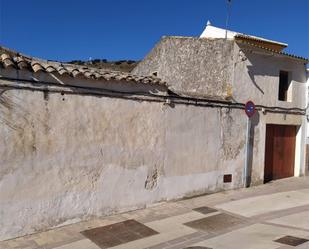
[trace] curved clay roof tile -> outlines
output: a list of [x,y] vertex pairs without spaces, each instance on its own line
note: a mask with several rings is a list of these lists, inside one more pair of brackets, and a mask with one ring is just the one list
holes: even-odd
[[93,74],[94,78],[97,79],[104,78],[103,75],[100,74],[96,72],[94,73]]
[[17,57],[15,58],[18,68],[21,69],[26,69],[30,66],[28,66],[28,62],[22,57]]
[[42,65],[40,63],[36,62],[32,62],[31,65],[33,71],[36,72],[40,71],[44,71],[44,69]]
[[107,81],[111,79],[112,77],[113,76],[108,73],[105,72],[101,74],[103,79]]
[[119,71],[112,71],[108,69],[98,68],[83,66],[67,63],[64,64],[60,62],[54,61],[50,61],[42,60],[35,58],[16,53],[13,53],[14,57],[9,53],[3,52],[5,53],[0,54],[0,65],[5,69],[11,67],[18,70],[28,70],[32,72],[54,73],[62,76],[67,75],[65,76],[76,77],[81,76],[92,79],[97,79],[107,81],[112,80],[125,81],[129,81],[137,83],[142,83],[159,84],[167,84],[155,77],[143,76],[132,75],[131,73]]
[[1,56],[1,60],[5,68],[10,67],[15,67],[14,63],[11,58],[8,54],[2,54]]
[[61,75],[69,75],[69,73],[64,67],[60,66],[57,70],[57,72]]
[[134,77],[129,75],[124,79],[127,81],[133,81],[134,79]]
[[83,73],[86,78],[91,78],[92,74],[90,71],[84,71],[84,73]]
[[49,73],[51,73],[57,71],[56,68],[51,65],[47,65],[46,67],[45,65],[45,70]]
[[123,81],[121,80],[126,80],[127,76],[125,75],[115,75],[115,79],[118,80]]
[[146,77],[140,81],[145,84],[146,84],[151,82],[152,81],[148,78]]
[[78,77],[83,75],[84,74],[77,69],[73,69],[71,72],[71,73],[73,76],[74,77]]

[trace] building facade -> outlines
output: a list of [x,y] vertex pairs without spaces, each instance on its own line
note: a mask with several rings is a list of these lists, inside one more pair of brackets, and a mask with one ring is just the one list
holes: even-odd
[[[6,51],[1,53],[0,84],[0,137],[2,142],[0,148],[1,167],[0,172],[0,240],[7,239],[90,218],[144,207],[153,203],[229,189],[244,187],[244,168],[246,159],[250,186],[274,179],[305,174],[305,144],[306,124],[305,109],[307,98],[305,59],[253,44],[247,39],[164,37],[131,73],[115,72],[74,65],[45,61]],[[250,99],[257,105],[257,111],[251,122],[247,152],[246,147],[246,136],[247,118],[244,112],[244,103]],[[272,164],[280,153],[286,155],[281,172]],[[276,149],[282,143],[280,152]]]
[[[167,82],[171,90],[179,95],[211,100],[226,101],[230,103],[230,110],[235,110],[250,100],[256,104],[258,110],[252,120],[252,124],[250,128],[249,158],[250,164],[248,170],[251,184],[257,184],[286,177],[304,175],[308,170],[305,159],[307,90],[306,83],[306,69],[307,59],[281,52],[288,45],[283,43],[229,31],[227,38],[222,38],[227,34],[225,30],[208,25],[200,38],[184,37],[164,37],[148,55],[133,71],[133,73],[153,73]],[[227,127],[231,127],[230,134],[236,133],[234,139],[229,143],[221,139],[222,144],[230,151],[237,148],[245,149],[246,138],[244,126],[236,131],[227,123]],[[247,122],[244,113],[228,118],[233,121],[240,119],[243,126]],[[237,168],[244,171],[243,166],[245,153],[240,152],[241,159]],[[228,162],[227,165],[235,165],[235,162]],[[232,154],[231,158],[237,158],[237,154]]]

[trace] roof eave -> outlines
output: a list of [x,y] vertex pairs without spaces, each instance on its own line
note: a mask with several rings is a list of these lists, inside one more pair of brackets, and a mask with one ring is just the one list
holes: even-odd
[[9,67],[18,70],[27,70],[35,73],[39,71],[45,73],[59,74],[60,76],[65,74],[70,76],[73,78],[78,78],[83,77],[87,79],[117,80],[120,81],[133,82],[141,84],[149,84],[154,85],[167,86],[167,83],[163,81],[159,78],[153,75],[140,76],[125,72],[108,70],[103,70],[91,67],[86,67],[73,64],[63,63],[58,62],[54,61],[48,61],[22,55],[19,53],[9,49],[3,48],[4,53],[0,53],[0,64],[3,66],[4,70]]
[[274,53],[291,58],[298,60],[300,60],[306,63],[306,64],[309,63],[309,59],[307,58],[295,55],[280,51],[275,50],[261,46],[248,42],[241,40],[240,43],[247,45],[251,47],[258,48],[269,52]]
[[235,35],[235,37],[236,41],[238,39],[245,39],[249,40],[258,41],[266,43],[275,45],[280,46],[283,48],[289,47],[288,46],[288,44],[280,42],[267,39],[254,36],[241,34],[239,34]]

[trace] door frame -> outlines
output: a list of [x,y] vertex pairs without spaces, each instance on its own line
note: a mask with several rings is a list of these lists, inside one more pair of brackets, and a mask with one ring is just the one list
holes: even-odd
[[282,123],[265,123],[265,133],[264,138],[265,136],[264,153],[264,158],[263,177],[263,181],[265,184],[265,175],[266,153],[266,149],[267,145],[266,144],[267,140],[266,135],[267,137],[267,125],[290,126],[295,126],[296,130],[295,138],[295,142],[294,161],[294,173],[292,177],[298,176],[302,175],[304,170],[302,160],[303,160],[302,155],[305,151],[303,149],[303,144],[302,134],[303,132],[302,125],[298,124]]

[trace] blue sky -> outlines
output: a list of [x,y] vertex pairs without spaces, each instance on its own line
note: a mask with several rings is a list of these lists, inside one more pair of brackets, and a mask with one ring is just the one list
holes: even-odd
[[[226,12],[226,0],[54,0],[50,1],[38,0],[0,0],[0,44],[30,55],[47,59],[65,61],[76,59],[86,60],[90,57],[112,60],[123,59],[142,59],[160,38],[164,35],[199,36],[205,27],[207,20],[211,21],[214,26],[225,27]],[[232,30],[263,37],[288,43],[289,47],[286,51],[300,56],[309,57],[309,0],[232,0],[231,16],[229,28]]]

